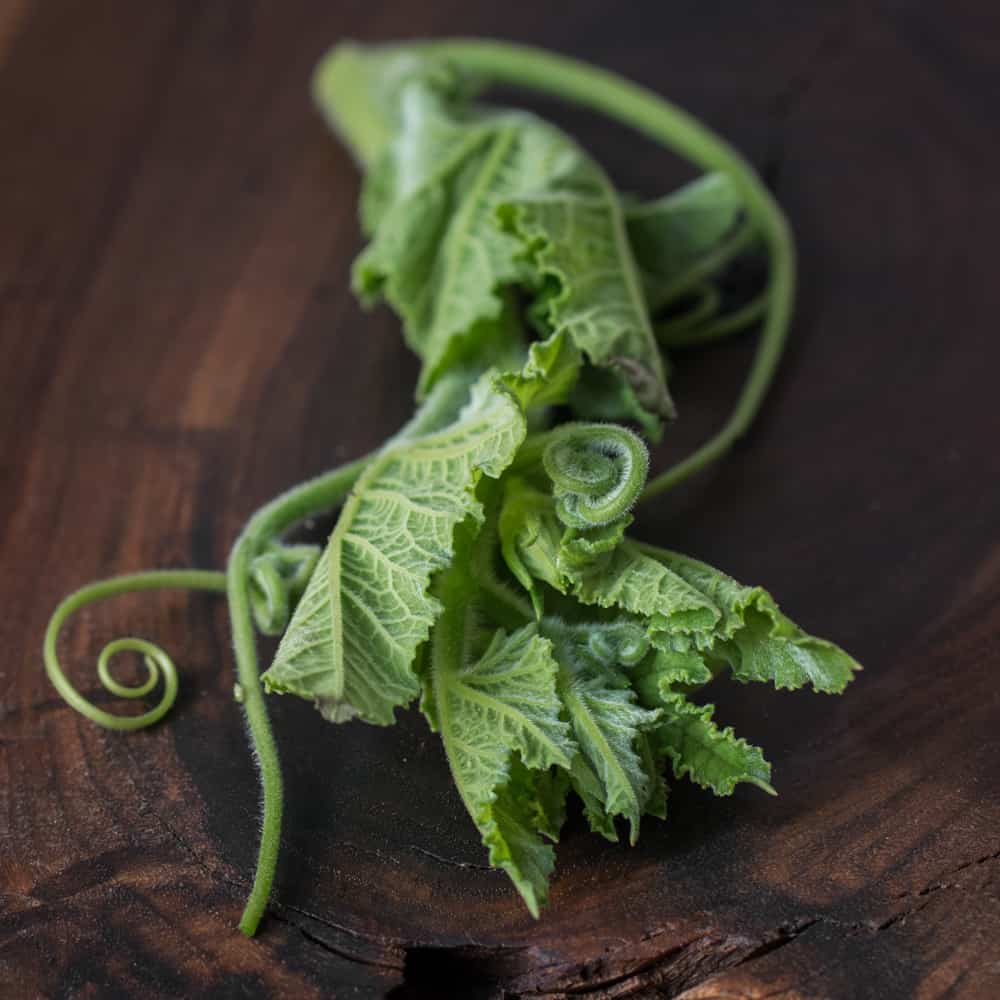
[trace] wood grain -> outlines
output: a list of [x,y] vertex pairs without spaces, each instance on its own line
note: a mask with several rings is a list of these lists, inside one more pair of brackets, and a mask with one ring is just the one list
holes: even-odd
[[[721,998],[993,998],[1000,995],[1000,464],[997,459],[1000,285],[992,275],[999,226],[1000,16],[986,3],[667,5],[529,5],[512,20],[509,6],[438,1],[410,4],[15,3],[0,11],[0,456],[0,994],[16,997],[211,996]],[[355,170],[308,106],[307,74],[328,43],[444,33],[500,35],[564,50],[629,74],[703,116],[757,163],[790,215],[800,244],[802,287],[792,346],[760,423],[734,456],[639,519],[640,534],[766,584],[796,620],[850,648],[868,668],[842,700],[738,688],[718,691],[718,717],[769,751],[780,799],[742,790],[726,801],[678,784],[667,823],[648,825],[637,848],[609,845],[572,822],[561,846],[551,909],[532,923],[502,875],[489,871],[435,740],[412,712],[393,729],[325,725],[308,705],[278,698],[272,712],[285,760],[288,812],[275,902],[256,941],[234,932],[256,851],[257,786],[236,707],[223,609],[212,598],[146,594],[82,614],[63,647],[79,685],[93,692],[92,655],[117,627],[162,640],[182,664],[182,696],[167,724],[132,736],[101,732],[61,704],[42,674],[39,649],[47,614],[64,592],[89,579],[148,566],[218,565],[247,515],[283,488],[378,443],[406,417],[415,370],[389,314],[363,315],[348,292],[348,266],[358,247]],[[721,419],[748,357],[745,341],[681,359],[675,383],[683,418],[658,457],[681,453]],[[682,167],[617,128],[579,112],[539,103],[594,148],[623,187],[656,194],[684,175]]]

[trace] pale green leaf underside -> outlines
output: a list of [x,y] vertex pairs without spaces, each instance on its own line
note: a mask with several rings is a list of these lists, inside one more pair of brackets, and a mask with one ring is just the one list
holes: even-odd
[[480,474],[497,477],[512,459],[526,431],[522,411],[507,391],[487,378],[478,383],[456,422],[428,436],[395,441],[369,466],[346,503],[324,553],[280,645],[274,662],[263,678],[267,689],[312,698],[325,716],[336,722],[357,716],[374,723],[392,724],[394,708],[410,702],[420,690],[412,666],[417,647],[426,640],[441,605],[426,591],[432,575],[452,561],[454,528],[464,519],[483,515],[473,492]]

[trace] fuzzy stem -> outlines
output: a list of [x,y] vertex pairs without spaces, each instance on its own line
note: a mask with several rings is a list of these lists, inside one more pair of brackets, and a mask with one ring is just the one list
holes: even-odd
[[352,487],[370,460],[366,457],[302,484],[271,501],[251,518],[233,547],[227,567],[226,580],[237,674],[243,697],[243,707],[260,773],[263,817],[257,864],[252,888],[238,927],[247,937],[255,934],[269,898],[278,858],[283,807],[283,785],[278,754],[261,688],[249,588],[249,571],[252,560],[271,540],[310,514],[337,506]]

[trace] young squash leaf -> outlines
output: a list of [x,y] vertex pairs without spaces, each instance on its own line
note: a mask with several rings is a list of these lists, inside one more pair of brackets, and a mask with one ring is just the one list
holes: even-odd
[[[640,707],[626,677],[616,669],[618,659],[612,652],[602,666],[594,666],[594,651],[586,646],[580,651],[581,632],[589,632],[586,626],[568,627],[558,620],[544,619],[541,632],[553,639],[554,655],[559,664],[558,691],[573,728],[581,759],[575,762],[571,774],[578,785],[593,825],[593,815],[610,818],[622,815],[630,824],[630,842],[635,843],[638,836],[640,819],[647,808],[658,773],[645,770],[646,762],[638,751],[638,739],[658,722],[660,712]],[[601,818],[596,829],[611,840],[615,829]]]
[[454,530],[465,518],[482,518],[482,509],[473,492],[480,475],[498,477],[512,459],[525,434],[525,419],[519,404],[495,376],[483,376],[454,423],[425,435],[391,440],[363,474],[343,508],[335,528],[263,681],[268,691],[311,697],[325,716],[336,722],[356,716],[386,726],[394,721],[394,708],[408,704],[420,691],[412,665],[417,648],[425,641],[442,607],[427,591],[432,575],[451,564]]
[[549,641],[539,635],[536,625],[529,625],[510,635],[498,630],[486,650],[477,657],[469,645],[472,585],[460,560],[439,581],[436,588],[446,610],[432,640],[423,706],[433,728],[440,733],[457,788],[489,851],[490,863],[506,871],[535,917],[547,898],[548,879],[554,864],[554,853],[540,835],[554,836],[561,822],[563,785],[554,786],[544,775],[552,765],[569,770],[575,750],[567,723],[561,717],[561,705],[556,689],[557,668]]
[[[615,390],[600,397],[601,415],[640,419],[648,434],[657,436],[661,421],[674,413],[618,196],[602,169],[562,132],[527,112],[492,112],[469,105],[467,92],[445,64],[404,47],[372,50],[380,70],[355,71],[366,56],[352,47],[332,54],[318,73],[316,94],[323,111],[369,165],[364,220],[373,238],[355,266],[355,287],[366,303],[385,298],[402,317],[407,341],[424,362],[418,391],[425,394],[447,369],[474,359],[496,362],[491,353],[503,351],[496,329],[504,308],[505,289],[518,288],[535,300],[531,313],[544,338],[565,333],[579,351],[610,380]],[[377,126],[358,120],[358,102],[374,111]],[[585,412],[589,397],[577,393],[573,402]]]
[[651,735],[655,745],[670,758],[676,777],[685,777],[720,796],[731,795],[738,782],[750,783],[771,794],[776,794],[770,783],[771,768],[760,749],[735,736],[731,726],[721,730],[712,720],[714,709],[711,705],[702,706],[694,705],[679,694],[668,694],[661,699],[662,720]]
[[[833,643],[809,635],[783,614],[771,596],[761,588],[741,585],[726,574],[692,558],[646,545],[640,545],[642,551],[690,585],[714,605],[719,614],[718,622],[711,631],[696,637],[696,643],[710,660],[724,660],[731,665],[734,678],[740,681],[772,682],[776,688],[792,690],[808,685],[818,692],[841,693],[860,667],[854,659]],[[671,633],[670,622],[653,622],[653,632]]]

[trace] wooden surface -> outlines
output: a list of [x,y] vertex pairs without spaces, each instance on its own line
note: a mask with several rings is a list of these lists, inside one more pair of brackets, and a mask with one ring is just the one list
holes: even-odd
[[[0,650],[0,993],[5,997],[410,997],[993,998],[1000,996],[1000,432],[997,236],[1000,231],[1000,18],[993,3],[687,3],[527,5],[481,3],[11,2],[0,3]],[[347,35],[367,40],[446,33],[494,34],[558,48],[626,73],[701,115],[757,163],[791,217],[801,249],[801,294],[790,352],[755,432],[718,469],[641,515],[638,532],[768,586],[795,619],[852,650],[868,668],[843,699],[734,687],[718,691],[719,717],[768,750],[780,798],[744,789],[726,801],[678,784],[667,824],[649,823],[637,848],[609,845],[572,823],[561,845],[550,910],[533,924],[503,876],[489,870],[434,739],[413,713],[393,729],[326,725],[308,705],[284,698],[272,706],[287,782],[286,830],[274,905],[256,941],[234,931],[256,851],[257,785],[235,704],[224,610],[215,598],[144,594],[82,614],[63,646],[75,680],[93,693],[92,652],[125,630],[163,640],[182,667],[182,696],[167,724],[133,736],[102,732],[63,706],[43,676],[39,652],[46,616],[63,593],[89,579],[148,566],[218,566],[246,516],[281,489],[378,443],[406,417],[416,369],[388,312],[364,316],[348,292],[348,265],[359,248],[356,171],[308,105],[307,74],[325,46]],[[682,420],[659,454],[661,463],[704,436],[723,414],[748,356],[746,341],[682,359],[675,379]],[[655,195],[684,175],[667,155],[587,114],[536,103],[579,134],[625,187]]]

